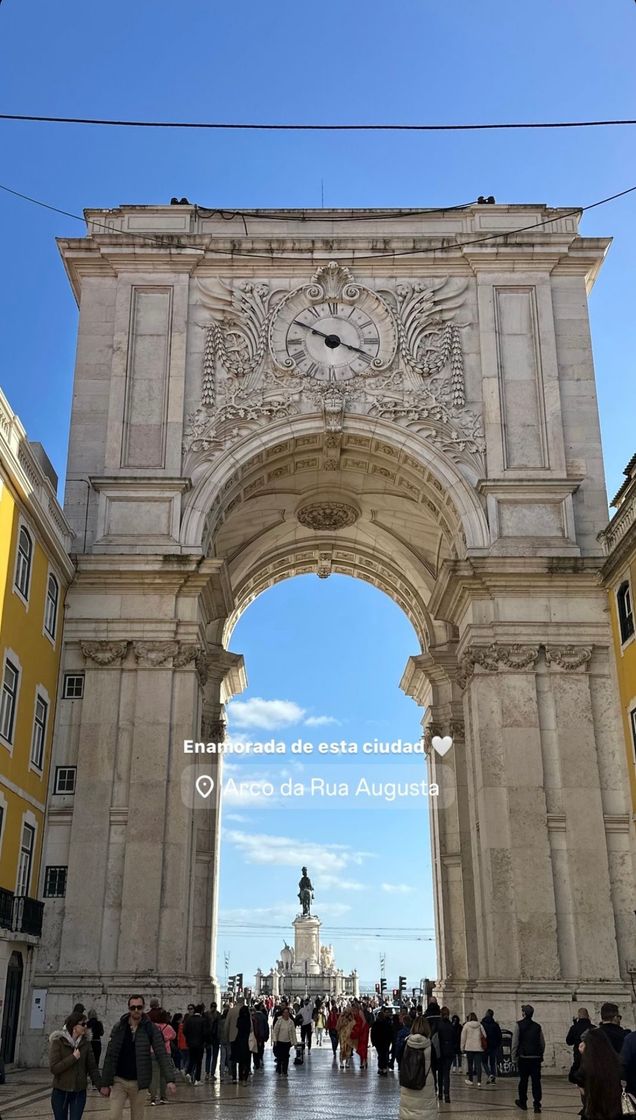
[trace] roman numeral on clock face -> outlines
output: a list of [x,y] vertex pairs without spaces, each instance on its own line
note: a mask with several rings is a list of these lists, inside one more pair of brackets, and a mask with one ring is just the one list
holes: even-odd
[[330,315],[334,316],[338,316],[339,307],[337,301],[328,301],[327,305],[328,309]]
[[306,353],[304,349],[301,349],[290,354],[292,360],[296,363],[302,362],[306,357]]
[[379,341],[378,335],[370,335],[362,337],[362,343],[365,345],[376,345]]

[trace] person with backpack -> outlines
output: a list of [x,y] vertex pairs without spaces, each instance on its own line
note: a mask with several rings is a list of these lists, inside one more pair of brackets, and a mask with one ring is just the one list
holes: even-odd
[[518,1066],[520,1077],[516,1105],[519,1109],[527,1111],[528,1081],[531,1079],[534,1110],[535,1113],[541,1113],[542,1109],[541,1103],[542,1097],[541,1068],[545,1047],[545,1041],[541,1026],[533,1020],[534,1008],[530,1005],[524,1005],[522,1009],[523,1017],[516,1025],[512,1041],[511,1056]]
[[497,1069],[497,1059],[502,1040],[502,1034],[501,1029],[494,1017],[494,1011],[490,1008],[486,1013],[481,1022],[486,1035],[486,1048],[483,1057],[483,1062],[487,1076],[487,1082],[493,1085],[496,1083]]
[[429,1023],[425,1016],[418,1016],[413,1023],[411,1031],[407,1038],[400,1065],[400,1093],[399,1120],[433,1120],[437,1115],[436,1098],[431,1066],[431,1037]]
[[435,1033],[432,1037],[432,1047],[437,1057],[437,1092],[439,1101],[450,1103],[450,1073],[455,1052],[455,1034],[453,1026],[450,1020],[450,1009],[445,1006],[441,1008],[439,1021]]

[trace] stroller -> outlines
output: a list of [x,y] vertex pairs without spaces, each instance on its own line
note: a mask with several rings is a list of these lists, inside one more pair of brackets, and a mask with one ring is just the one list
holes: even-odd
[[499,1077],[512,1077],[516,1075],[517,1071],[517,1065],[512,1059],[512,1032],[506,1029],[502,1029],[502,1041],[497,1056],[497,1071]]
[[298,1042],[295,1046],[295,1051],[294,1066],[300,1066],[304,1064],[304,1058],[305,1042]]

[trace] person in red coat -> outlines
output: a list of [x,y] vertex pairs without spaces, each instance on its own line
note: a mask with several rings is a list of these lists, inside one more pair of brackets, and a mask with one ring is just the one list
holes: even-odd
[[356,1015],[356,1020],[351,1035],[351,1039],[355,1044],[360,1061],[360,1069],[368,1069],[369,1025],[360,1006],[354,1008]]

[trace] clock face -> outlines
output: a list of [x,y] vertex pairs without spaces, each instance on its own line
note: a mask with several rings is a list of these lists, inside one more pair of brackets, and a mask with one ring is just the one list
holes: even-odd
[[354,303],[335,298],[311,301],[303,291],[296,291],[282,303],[273,320],[270,332],[270,345],[277,364],[286,369],[294,369],[303,376],[323,384],[338,383],[362,376],[372,376],[385,370],[395,354],[397,340],[392,318],[382,301],[371,292],[365,290]]

